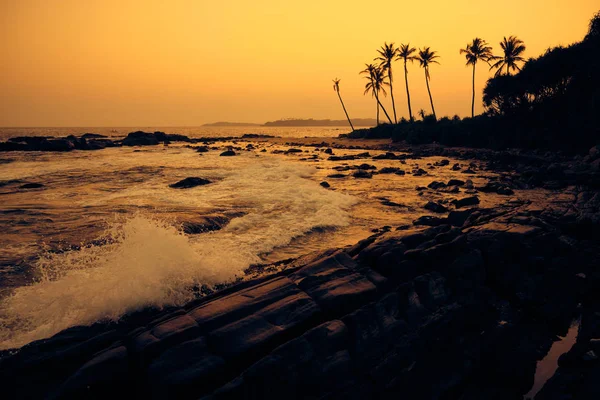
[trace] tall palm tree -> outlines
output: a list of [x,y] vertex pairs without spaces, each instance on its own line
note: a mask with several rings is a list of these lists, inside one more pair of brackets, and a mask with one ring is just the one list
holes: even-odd
[[375,59],[375,61],[379,61],[381,63],[379,65],[387,75],[390,88],[390,93],[392,102],[394,118],[394,123],[397,123],[397,119],[393,89],[393,84],[392,63],[395,59],[398,53],[399,49],[395,47],[393,42],[389,44],[385,43],[381,48],[382,49],[377,50],[380,56]]
[[392,124],[392,121],[386,110],[382,104],[379,98],[379,94],[380,92],[386,95],[385,86],[389,86],[389,82],[385,82],[384,73],[381,68],[378,67],[373,64],[366,64],[366,69],[360,72],[362,74],[367,74],[366,78],[368,81],[365,86],[365,90],[364,94],[371,92],[375,98],[378,106],[377,111],[377,121],[379,125],[379,108],[380,106],[388,119],[389,123]]
[[521,56],[526,49],[523,41],[514,36],[509,36],[509,38],[504,37],[500,45],[503,51],[503,56],[493,56],[489,59],[496,62],[490,66],[490,70],[497,68],[495,75],[495,77],[500,76],[504,67],[506,70],[506,75],[510,75],[510,70],[516,71],[520,71],[521,69],[517,63],[521,63],[526,60]]
[[340,94],[339,84],[341,80],[337,78],[336,77],[333,81],[334,83],[333,88],[336,92],[340,101],[348,121],[351,127],[352,131],[354,131],[354,128],[352,123],[349,117],[346,109]]
[[404,63],[405,81],[409,114],[410,121],[414,120],[413,118],[411,105],[409,88],[408,83],[408,75],[407,62],[410,61],[412,62],[418,58],[412,54],[416,51],[416,48],[411,48],[409,44],[401,44],[398,50],[397,58],[398,60],[402,59]]
[[492,49],[485,40],[475,37],[472,42],[473,43],[467,44],[466,48],[460,50],[460,54],[465,54],[466,59],[467,61],[466,65],[473,65],[472,88],[472,119],[474,116],[475,86],[475,72],[476,64],[479,60],[488,61],[492,56]]
[[439,64],[439,62],[435,60],[439,57],[435,51],[431,51],[430,47],[426,47],[419,51],[417,59],[420,64],[420,66],[424,68],[427,88],[430,100],[430,102],[434,119],[437,119],[436,113],[434,107],[429,85],[430,76],[429,69],[430,64],[435,63]]

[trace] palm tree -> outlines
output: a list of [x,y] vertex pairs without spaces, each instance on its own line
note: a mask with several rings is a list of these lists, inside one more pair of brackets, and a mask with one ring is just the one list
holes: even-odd
[[460,54],[465,54],[466,59],[467,61],[466,65],[473,65],[472,90],[472,119],[474,116],[475,87],[475,72],[476,64],[478,60],[482,60],[487,62],[493,56],[491,52],[492,48],[488,46],[487,42],[484,40],[476,37],[470,44],[467,44],[466,48],[460,50]]
[[409,116],[411,123],[414,119],[413,118],[411,106],[410,95],[408,83],[408,79],[407,60],[412,62],[418,58],[412,54],[417,50],[415,48],[411,48],[409,44],[401,44],[398,50],[397,60],[402,59],[404,61],[405,83],[406,87]]
[[376,51],[381,55],[374,60],[376,61],[380,61],[380,66],[387,74],[388,80],[390,87],[390,91],[393,109],[394,118],[394,122],[397,123],[397,119],[393,89],[393,84],[392,63],[395,59],[398,53],[399,49],[394,46],[394,42],[389,44],[385,43],[380,49]]
[[392,122],[390,117],[379,99],[379,94],[380,92],[386,95],[385,86],[388,85],[389,87],[389,83],[385,82],[384,73],[381,68],[378,67],[373,64],[366,64],[366,69],[360,72],[362,74],[367,74],[366,78],[368,81],[365,86],[365,90],[364,94],[371,92],[375,98],[377,103],[377,122],[379,125],[379,106],[383,110],[391,125]]
[[342,99],[340,94],[339,85],[339,84],[341,80],[337,78],[336,77],[333,81],[334,83],[333,88],[336,92],[340,101],[346,116],[351,127],[352,131],[354,131],[353,125],[349,117]]
[[433,113],[434,119],[437,119],[436,113],[434,107],[429,85],[430,76],[429,71],[429,65],[433,63],[440,63],[435,59],[440,57],[437,56],[435,51],[431,51],[430,47],[426,47],[419,51],[417,59],[420,64],[420,66],[424,68],[427,88]]
[[504,54],[503,56],[493,56],[489,59],[497,62],[491,65],[490,70],[497,68],[495,75],[496,78],[502,74],[502,69],[506,67],[506,75],[510,75],[510,70],[518,71],[522,70],[517,63],[526,61],[521,56],[526,49],[523,41],[514,36],[510,36],[507,40],[505,36],[500,44]]

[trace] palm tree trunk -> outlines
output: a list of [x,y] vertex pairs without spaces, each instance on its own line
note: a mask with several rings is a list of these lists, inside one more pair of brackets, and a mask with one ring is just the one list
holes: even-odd
[[379,118],[380,110],[379,103],[376,99],[376,114],[377,122],[377,126],[379,126],[380,122],[379,123]]
[[390,84],[390,90],[392,103],[393,107],[394,121],[397,125],[397,117],[396,113],[394,96],[393,92],[392,75],[391,68],[391,64],[389,67],[388,76]]
[[414,119],[413,118],[411,106],[410,96],[408,84],[408,79],[407,75],[408,73],[406,63],[406,59],[404,63],[405,75],[405,82],[407,95],[408,107],[409,112],[409,116],[411,123]]
[[349,123],[351,127],[352,131],[354,131],[353,125],[349,117],[346,109],[340,94],[338,90],[337,92],[338,96],[344,111]]
[[390,124],[394,124],[393,123],[385,108],[380,101],[377,93],[376,92],[375,96],[378,103],[381,108],[382,109]]
[[474,118],[474,110],[475,92],[475,66],[476,64],[474,62],[473,66],[473,70],[472,87],[472,118]]
[[437,120],[436,112],[435,111],[433,102],[430,90],[427,69],[425,69],[425,71],[426,83],[431,105],[432,111],[434,118],[435,119]]

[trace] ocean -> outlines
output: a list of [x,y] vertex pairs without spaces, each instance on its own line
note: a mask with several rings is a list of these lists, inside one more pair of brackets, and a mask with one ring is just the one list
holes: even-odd
[[[331,248],[352,245],[383,226],[395,229],[428,212],[423,210],[424,198],[416,188],[427,185],[433,180],[465,179],[465,175],[450,168],[433,168],[439,157],[416,160],[375,160],[368,158],[342,162],[329,160],[324,148],[309,146],[298,147],[301,152],[285,153],[289,145],[257,141],[231,158],[218,155],[229,145],[247,147],[247,142],[210,144],[213,150],[200,154],[185,143],[175,143],[168,146],[118,147],[94,151],[48,152],[0,152],[0,225],[0,349],[14,348],[52,335],[71,326],[91,324],[98,321],[116,321],[127,313],[144,308],[184,304],[198,296],[198,287],[209,287],[243,278],[249,266],[272,263]],[[0,130],[2,137],[30,135],[59,136],[89,132],[121,137],[134,130],[163,131],[197,137],[226,137],[252,133],[295,138],[309,136],[331,138],[348,131],[340,128],[141,128],[25,128]],[[377,174],[370,179],[352,178],[356,165],[367,163],[378,169],[392,167],[408,171],[418,168],[428,168],[429,174],[424,176]],[[185,233],[184,224],[202,217],[218,215],[229,221],[221,229],[197,233]],[[187,189],[173,189],[169,185],[187,177],[200,177],[210,180],[210,184]],[[334,155],[356,155],[365,151],[357,149],[334,149]],[[495,194],[481,196],[483,205],[500,201]],[[476,184],[483,183],[492,173],[468,177]],[[325,180],[332,186],[326,189],[319,184]],[[43,184],[36,188],[26,188],[25,184]],[[384,151],[370,151],[371,157]]]

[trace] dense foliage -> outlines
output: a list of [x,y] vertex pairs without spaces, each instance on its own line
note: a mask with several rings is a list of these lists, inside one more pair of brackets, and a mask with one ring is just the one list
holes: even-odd
[[411,122],[403,121],[396,125],[384,125],[368,130],[356,131],[354,137],[391,137],[395,140],[405,140],[411,143],[426,143],[437,142],[448,145],[458,145],[499,148],[507,147],[548,148],[569,151],[584,150],[600,142],[600,12],[591,20],[588,33],[582,41],[569,46],[549,49],[542,55],[527,61],[520,72],[514,75],[500,74],[488,80],[484,93],[485,114],[474,118],[443,118],[438,121],[422,113],[422,121]]

